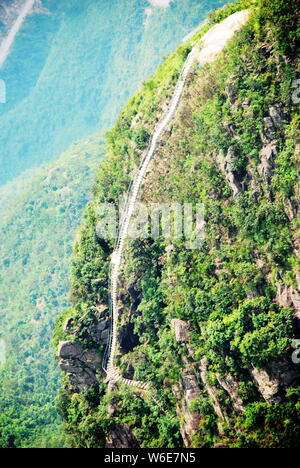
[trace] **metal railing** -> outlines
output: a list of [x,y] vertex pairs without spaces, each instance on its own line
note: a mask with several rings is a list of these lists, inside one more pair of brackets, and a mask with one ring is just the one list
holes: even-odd
[[181,74],[170,101],[168,112],[157,124],[151,137],[147,148],[141,161],[135,176],[130,183],[127,193],[127,197],[122,221],[118,231],[118,235],[114,246],[113,255],[113,259],[116,260],[116,264],[111,263],[109,270],[109,306],[110,316],[112,321],[110,331],[108,344],[103,357],[102,366],[103,370],[108,373],[110,367],[113,368],[114,355],[116,350],[117,328],[118,313],[117,304],[117,287],[119,270],[122,262],[123,252],[123,245],[128,233],[129,223],[134,211],[134,206],[138,196],[138,192],[142,184],[150,163],[155,155],[160,138],[163,133],[173,118],[180,102],[186,81],[188,75],[193,65],[195,58],[196,48],[194,48],[187,57]]

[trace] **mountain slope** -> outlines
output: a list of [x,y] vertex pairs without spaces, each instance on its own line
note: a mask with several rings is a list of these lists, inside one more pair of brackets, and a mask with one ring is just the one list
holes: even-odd
[[0,259],[0,336],[3,347],[4,358],[0,365],[1,392],[0,397],[0,446],[4,448],[9,447],[59,445],[63,445],[63,438],[58,436],[59,422],[54,403],[59,375],[51,346],[51,338],[54,320],[59,312],[68,306],[68,295],[69,281],[67,272],[70,267],[69,259],[75,235],[83,208],[90,198],[90,189],[96,168],[103,154],[100,136],[95,136],[75,145],[57,161],[48,166],[28,171],[25,176],[0,189],[1,198]]
[[79,5],[75,0],[50,0],[43,3],[52,13],[48,16],[37,15],[27,20],[1,73],[1,78],[7,82],[8,106],[2,106],[1,113],[0,158],[1,164],[0,183],[6,182],[30,167],[55,159],[75,141],[101,129],[107,129],[113,122],[121,107],[142,82],[156,67],[164,54],[168,53],[203,17],[209,9],[223,5],[223,0],[213,0],[208,7],[205,2],[179,0],[175,5],[165,9],[155,7],[145,26],[147,1],[137,0],[124,2],[101,0],[87,0]]
[[[146,1],[114,2],[106,0],[84,1],[80,5],[74,0],[49,0],[42,3],[52,11],[50,15],[33,15],[28,17],[1,72],[1,78],[5,79],[8,91],[8,103],[0,106],[1,142],[1,181],[10,180],[0,188],[0,240],[1,244],[0,261],[0,447],[52,446],[64,444],[54,400],[59,381],[58,368],[51,345],[51,338],[54,320],[68,304],[69,283],[68,276],[71,251],[83,208],[90,198],[90,193],[96,170],[102,157],[102,133],[122,104],[169,50],[199,22],[209,7],[206,2],[179,0],[168,9],[153,8],[146,25],[145,9],[152,6]],[[94,127],[97,131],[95,136],[84,138],[59,158],[60,142],[64,148],[83,134],[90,133]],[[218,6],[224,2],[212,1],[210,6]],[[54,163],[44,164],[49,159],[55,159]]]
[[[119,195],[126,191],[148,144],[149,138],[172,93],[191,44],[182,47],[164,63],[153,77],[125,108],[108,136],[106,155],[99,171],[93,199],[87,210],[80,237],[75,248],[72,273],[72,311],[67,311],[58,324],[56,335],[62,368],[69,376],[61,390],[59,407],[72,445],[78,447],[254,447],[297,447],[299,438],[299,371],[293,351],[293,340],[299,336],[299,146],[299,109],[293,96],[299,67],[297,47],[299,35],[295,2],[244,1],[221,10],[210,18],[211,23],[220,21],[237,9],[254,6],[252,18],[214,63],[194,70],[175,118],[163,138],[139,198],[145,203],[203,203],[205,207],[205,239],[200,249],[188,250],[184,239],[147,238],[128,241],[120,282],[119,306],[120,314],[117,364],[126,378],[149,382],[152,390],[144,393],[118,383],[106,387],[98,353],[103,353],[110,324],[108,308],[108,269],[114,241],[97,237],[100,202],[118,203]],[[282,33],[289,30],[289,41]]]

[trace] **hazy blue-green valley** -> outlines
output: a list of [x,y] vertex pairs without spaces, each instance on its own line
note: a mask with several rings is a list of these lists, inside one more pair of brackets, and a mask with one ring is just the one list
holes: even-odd
[[190,0],[183,2],[176,2],[167,9],[154,9],[152,15],[147,17],[145,12],[149,6],[148,1],[89,0],[79,3],[74,0],[52,0],[44,3],[51,15],[36,15],[28,18],[14,45],[12,53],[1,71],[1,78],[7,82],[7,106],[2,106],[1,113],[0,158],[1,164],[0,183],[10,180],[26,169],[54,159],[74,141],[102,128],[108,128],[113,122],[118,112],[129,97],[160,62],[162,57],[170,53],[191,29],[200,22],[209,10],[224,3],[220,0],[209,2]]

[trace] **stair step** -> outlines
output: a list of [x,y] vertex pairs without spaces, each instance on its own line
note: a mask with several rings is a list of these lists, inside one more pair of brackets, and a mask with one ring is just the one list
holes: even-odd
[[118,303],[117,298],[119,270],[122,262],[124,245],[125,239],[127,235],[131,217],[135,207],[138,194],[140,188],[148,169],[148,166],[156,152],[160,137],[173,118],[177,109],[179,103],[185,86],[186,80],[196,57],[196,49],[193,49],[189,55],[183,67],[182,72],[174,91],[167,113],[155,129],[152,135],[146,155],[142,162],[137,176],[133,181],[129,191],[126,205],[126,215],[120,228],[112,259],[110,282],[110,287],[112,319],[112,324],[110,342],[108,349],[108,353],[109,357],[106,370],[107,374],[106,381],[116,381],[121,382],[128,386],[146,390],[150,389],[150,383],[126,379],[122,377],[120,373],[114,366],[114,360],[117,342],[116,338],[118,321]]

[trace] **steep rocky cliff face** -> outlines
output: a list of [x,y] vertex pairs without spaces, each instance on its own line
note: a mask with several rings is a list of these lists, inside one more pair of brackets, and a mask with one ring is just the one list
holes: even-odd
[[[168,9],[151,5],[151,16],[146,16],[150,6],[149,0],[37,0],[33,14],[29,14],[16,37],[10,53],[0,73],[0,180],[14,179],[0,189],[0,420],[0,447],[62,446],[64,441],[55,409],[55,396],[59,383],[58,365],[54,362],[51,341],[54,319],[68,306],[69,264],[76,231],[81,219],[82,210],[90,198],[93,181],[103,155],[102,132],[111,126],[121,108],[149,74],[153,72],[161,61],[204,16],[210,7],[224,5],[222,0],[186,0],[175,0]],[[68,374],[75,376],[72,366],[81,373],[83,382],[87,374],[93,381],[94,368],[86,373],[87,363],[80,360],[73,362],[72,354],[64,358]],[[0,4],[10,5],[11,21],[19,11],[16,6],[26,1],[2,0]],[[67,148],[75,140],[79,142],[49,165],[39,167],[49,158],[56,158],[63,148]],[[93,285],[100,288],[106,279],[95,276]],[[3,96],[4,81],[6,86],[6,105],[1,103]],[[93,349],[106,346],[95,342],[88,345]],[[36,14],[41,13],[40,2],[49,14]],[[79,141],[80,137],[95,132],[96,134]],[[25,167],[30,168],[25,176],[21,170]],[[126,348],[128,333],[123,335]],[[5,342],[5,357],[2,351]]]
[[[200,248],[186,249],[186,239],[147,238],[128,240],[120,281],[119,307],[120,311],[117,364],[124,377],[149,382],[149,390],[143,392],[117,383],[107,386],[100,362],[109,327],[108,302],[108,268],[114,240],[109,238],[105,244],[98,238],[96,226],[100,218],[98,206],[103,200],[112,203],[125,191],[145,152],[156,122],[168,103],[180,71],[191,44],[181,47],[160,69],[123,111],[108,137],[107,156],[99,171],[93,201],[88,208],[74,256],[72,295],[72,331],[65,327],[60,346],[61,366],[70,376],[60,394],[60,408],[73,444],[77,446],[154,447],[296,447],[299,439],[300,410],[299,401],[299,366],[292,361],[293,341],[300,336],[299,317],[299,106],[294,98],[299,66],[296,45],[298,39],[294,2],[276,2],[277,11],[267,2],[243,2],[215,13],[209,20],[213,23],[246,6],[256,6],[246,26],[230,43],[213,64],[193,70],[174,120],[163,137],[139,197],[147,206],[156,202],[168,204],[203,203],[205,207],[205,237]],[[281,32],[287,26],[291,32],[289,42],[283,41]],[[105,312],[101,317],[95,314],[99,308]]]
[[[111,321],[108,317],[108,308],[105,306],[99,309],[90,311],[89,316],[86,315],[81,318],[76,326],[72,318],[68,318],[65,323],[64,328],[65,332],[71,334],[74,340],[61,342],[58,349],[59,365],[62,371],[66,373],[68,377],[73,391],[79,392],[91,387],[98,389],[98,381],[96,376],[97,372],[101,372],[102,367],[101,362],[101,356],[98,350],[100,346],[104,346],[108,344]],[[89,342],[87,346],[82,345],[85,339]]]

